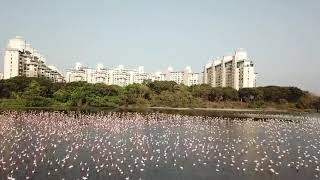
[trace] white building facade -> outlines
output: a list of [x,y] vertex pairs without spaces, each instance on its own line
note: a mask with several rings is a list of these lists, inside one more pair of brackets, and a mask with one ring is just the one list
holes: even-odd
[[242,88],[249,88],[256,87],[256,76],[253,62],[248,58],[247,52],[242,49],[238,49],[233,56],[224,56],[221,58],[214,59],[209,63],[205,65],[203,75],[203,83],[211,85],[213,87],[231,87],[238,90]]
[[75,68],[67,70],[66,79],[67,82],[84,81],[90,83],[104,83],[108,85],[113,85],[126,86],[130,84],[136,83],[140,84],[146,81],[173,81],[179,84],[184,84],[188,86],[199,84],[199,73],[192,73],[191,68],[187,66],[184,71],[175,71],[170,67],[164,72],[146,73],[143,66],[139,66],[138,69],[127,69],[122,65],[117,66],[119,67],[113,68],[106,68],[101,64],[97,65],[96,69],[90,68],[81,64],[77,62]]
[[54,66],[47,66],[45,63],[45,59],[43,55],[42,55],[22,38],[23,37],[17,37],[9,40],[7,47],[5,50],[4,61],[4,70],[3,79],[7,79],[18,76],[33,77],[45,77],[50,79],[56,82],[63,82],[64,78],[57,68]]
[[173,81],[177,83],[178,84],[183,84],[187,86],[190,86],[199,84],[199,73],[193,73],[191,69],[191,67],[187,66],[184,70],[180,71],[174,71],[172,67],[171,66],[164,72],[159,72],[155,73],[155,80],[162,81]]
[[136,70],[137,69],[130,70],[132,69],[127,69],[122,65],[117,66],[119,67],[113,68],[104,68],[103,64],[98,64],[96,68],[97,69],[90,68],[86,66],[84,66],[80,63],[76,63],[76,67],[72,69],[67,70],[66,79],[67,82],[82,81],[84,81],[90,83],[104,83],[108,85],[113,85],[126,86],[130,84],[137,83],[142,83],[146,80],[153,80],[153,75],[149,73],[144,72],[144,68],[145,67],[141,66]]

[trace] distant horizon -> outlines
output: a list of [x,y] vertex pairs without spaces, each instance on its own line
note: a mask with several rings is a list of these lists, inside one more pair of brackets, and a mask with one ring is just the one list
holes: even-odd
[[[22,36],[46,57],[48,65],[54,65],[64,73],[69,68],[73,67],[76,62],[89,65],[94,68],[99,63],[109,67],[115,67],[120,64],[126,67],[133,67],[144,66],[147,72],[162,71],[171,65],[175,70],[181,70],[186,66],[190,66],[194,72],[201,73],[204,65],[209,62],[209,57],[221,57],[232,53],[239,48],[244,48],[254,63],[258,74],[257,81],[257,86],[295,86],[307,91],[320,95],[319,72],[320,62],[318,56],[320,33],[320,26],[318,22],[320,15],[320,1],[314,0],[303,1],[295,0],[289,2],[244,0],[240,2],[230,1],[173,1],[152,2],[144,0],[119,2],[119,1],[90,2],[82,1],[22,1],[13,0],[0,3],[0,21],[2,25],[0,33],[1,72],[3,72],[3,60],[4,50],[9,39],[18,36]],[[38,10],[25,13],[25,8],[29,6]]]

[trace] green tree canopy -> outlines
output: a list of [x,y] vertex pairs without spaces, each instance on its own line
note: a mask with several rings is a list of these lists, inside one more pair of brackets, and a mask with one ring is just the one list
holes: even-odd
[[158,94],[159,94],[163,91],[173,91],[173,88],[176,84],[177,86],[177,83],[173,81],[153,81],[155,82],[151,82],[146,85],[154,92]]
[[313,102],[313,106],[317,111],[318,113],[320,109],[320,97],[319,97]]
[[143,84],[132,84],[127,86],[126,85],[125,90],[126,104],[144,104],[148,101],[145,100],[149,100],[151,95],[151,91],[150,91],[149,87]]
[[194,85],[190,87],[190,90],[193,96],[196,97],[202,98],[204,100],[212,101],[214,100],[213,89],[210,85],[206,84],[202,84],[200,85]]
[[29,98],[40,96],[41,91],[41,87],[39,83],[37,81],[33,80],[32,80],[30,84],[28,86],[23,93],[23,96],[26,97],[31,97]]
[[290,87],[270,86],[254,88],[243,88],[238,91],[229,87],[212,87],[206,84],[196,85],[189,87],[182,84],[178,84],[172,81],[146,81],[141,84],[132,84],[125,87],[121,87],[116,85],[107,85],[102,83],[94,84],[83,82],[59,83],[55,83],[48,79],[42,78],[15,77],[10,79],[0,80],[0,98],[5,100],[0,101],[1,105],[4,106],[6,102],[17,100],[18,103],[12,103],[17,105],[24,104],[27,106],[44,106],[52,104],[59,106],[87,106],[110,107],[115,107],[125,105],[143,105],[177,107],[206,107],[217,106],[217,104],[210,102],[230,101],[232,103],[221,103],[222,105],[237,104],[232,101],[245,101],[240,106],[257,107],[274,105],[274,102],[283,105],[304,109],[319,108],[316,99],[317,97],[296,87]]
[[238,92],[239,94],[239,98],[245,102],[255,101],[259,101],[262,100],[263,96],[263,91],[257,88],[241,88],[241,90],[240,88]]
[[230,87],[224,87],[226,88],[222,88],[223,92],[223,99],[229,101],[237,101],[238,99],[238,91]]
[[28,86],[22,94],[22,99],[26,100],[25,101],[25,105],[27,106],[36,107],[46,107],[50,105],[51,105],[51,101],[47,98],[42,96],[42,94],[41,87],[39,82],[35,80],[32,80]]
[[0,80],[0,98],[8,98],[12,95],[11,94],[10,90],[6,84],[7,83],[3,80]]
[[287,87],[271,86],[267,86],[265,87],[261,87],[257,88],[262,91],[263,91],[263,96],[265,101],[274,102],[278,102],[281,100],[279,99],[284,99],[289,102],[297,102],[300,98],[306,94],[306,93],[301,90],[301,89],[294,87]]

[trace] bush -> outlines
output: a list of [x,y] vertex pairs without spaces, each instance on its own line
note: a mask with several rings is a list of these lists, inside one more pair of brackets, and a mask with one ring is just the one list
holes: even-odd
[[172,93],[173,89],[173,88],[176,84],[177,86],[177,83],[173,81],[153,81],[155,82],[150,82],[146,84],[151,90],[157,94],[159,94],[164,91],[171,91]]
[[232,88],[228,87],[222,89],[223,91],[223,100],[236,101],[238,100],[239,94],[238,96],[238,91]]
[[320,106],[320,97],[316,98],[312,104],[312,106],[315,110],[316,109],[317,112],[319,112]]
[[263,96],[263,91],[257,88],[242,88],[238,91],[239,95],[239,98],[243,101],[245,102],[258,101],[262,100]]
[[121,101],[119,97],[115,96],[106,96],[102,97],[97,96],[93,97],[88,98],[88,101],[90,106],[99,107],[118,107]]
[[263,108],[265,105],[266,104],[262,101],[252,101],[254,102],[250,102],[248,106],[250,108]]
[[313,100],[311,96],[309,95],[304,95],[306,96],[302,96],[298,101],[296,104],[296,107],[300,109],[307,109],[312,108],[312,104]]
[[70,98],[70,93],[63,89],[59,89],[59,90],[55,92],[53,96],[55,100],[59,102],[66,103]]
[[134,104],[146,104],[149,99],[151,99],[151,92],[148,86],[147,86],[143,84],[132,84],[125,87],[125,89],[124,98],[127,105]]
[[34,97],[29,99],[29,98],[26,99],[25,104],[26,107],[47,107],[51,105],[52,105],[52,101],[50,99],[39,96]]
[[168,91],[164,91],[159,94],[160,95],[154,95],[152,105],[155,106],[177,107],[191,107],[193,102],[195,102],[196,101],[189,92],[185,91],[172,92]]
[[1,99],[0,102],[0,107],[3,108],[19,108],[24,107],[26,103],[25,104],[25,100],[19,99]]

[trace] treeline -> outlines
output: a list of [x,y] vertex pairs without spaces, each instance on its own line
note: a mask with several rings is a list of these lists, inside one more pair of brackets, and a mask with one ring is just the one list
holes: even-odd
[[245,108],[278,107],[308,109],[319,109],[320,103],[320,98],[312,95],[296,87],[284,87],[272,86],[252,88],[243,88],[238,91],[231,88],[214,88],[205,84],[188,87],[187,86],[178,84],[172,81],[162,81],[146,82],[142,84],[132,84],[125,87],[121,87],[116,85],[94,84],[90,84],[85,82],[58,83],[54,83],[47,79],[19,77],[15,77],[7,80],[0,80],[0,107],[41,107],[56,106],[79,107],[102,107],[155,106],[178,107],[210,107]]

